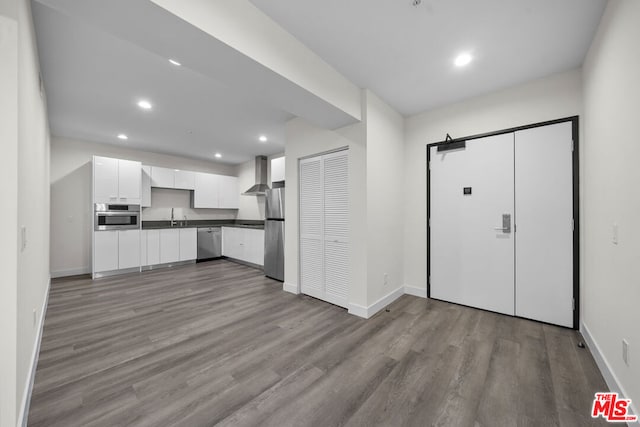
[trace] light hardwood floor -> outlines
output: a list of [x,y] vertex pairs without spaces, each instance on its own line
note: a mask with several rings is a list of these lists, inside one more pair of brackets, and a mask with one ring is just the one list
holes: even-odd
[[257,270],[224,260],[93,281],[87,278],[53,280],[29,416],[29,426],[341,426],[431,426],[580,426],[606,424],[589,416],[594,392],[607,388],[588,350],[577,348],[578,332],[450,304],[405,295],[369,321],[349,315],[341,308],[307,297],[283,293],[281,284],[266,278]]

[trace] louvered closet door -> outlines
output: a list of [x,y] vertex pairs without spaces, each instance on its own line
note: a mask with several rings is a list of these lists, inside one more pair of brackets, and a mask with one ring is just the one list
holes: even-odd
[[348,216],[349,212],[348,183],[348,151],[345,150],[323,156],[324,188],[324,256],[325,300],[340,306],[347,307],[349,275],[348,264]]
[[324,259],[323,214],[324,210],[323,195],[324,191],[323,170],[323,162],[321,157],[301,160],[299,166],[299,202],[300,234],[300,280],[302,293],[321,299],[325,299],[324,290]]
[[300,214],[300,280],[302,293],[318,298],[343,307],[347,307],[349,275],[348,262],[348,217],[349,211],[348,188],[348,150],[337,152],[300,161],[299,171],[300,181],[299,192]]

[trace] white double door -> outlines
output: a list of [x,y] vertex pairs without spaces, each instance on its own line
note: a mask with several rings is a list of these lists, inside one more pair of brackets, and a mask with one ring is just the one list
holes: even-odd
[[348,149],[336,152],[300,160],[299,167],[299,224],[300,228],[299,253],[300,281],[302,293],[344,307],[348,306],[349,276],[349,208],[348,175]]
[[569,327],[573,327],[573,217],[572,122],[544,126],[467,141],[465,148],[438,152],[436,147],[430,147],[430,297],[502,313]]

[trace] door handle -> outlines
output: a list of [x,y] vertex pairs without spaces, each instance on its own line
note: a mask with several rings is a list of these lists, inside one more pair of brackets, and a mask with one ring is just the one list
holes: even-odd
[[494,227],[494,230],[498,231],[502,231],[504,233],[511,233],[511,214],[506,214],[506,213],[502,215],[502,227]]

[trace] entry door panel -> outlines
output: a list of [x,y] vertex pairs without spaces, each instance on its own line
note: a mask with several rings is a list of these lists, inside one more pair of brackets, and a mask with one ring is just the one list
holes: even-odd
[[[514,205],[514,134],[505,134],[467,141],[465,149],[437,152],[437,147],[431,147],[430,196],[431,200],[430,269],[430,295],[434,298],[506,314],[514,315],[514,241],[513,225]],[[511,231],[502,230],[504,213],[510,216]],[[464,188],[470,188],[471,194],[465,194]]]
[[516,250],[516,315],[523,317],[569,327],[573,327],[573,243],[572,206],[573,200],[572,177],[572,122],[567,122],[515,132],[515,182],[516,192],[515,203],[517,219]]

